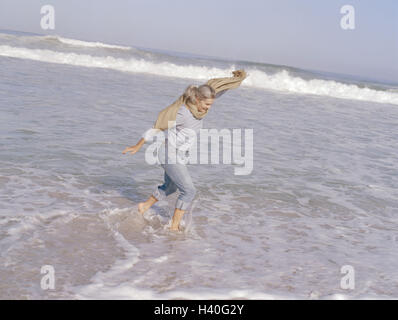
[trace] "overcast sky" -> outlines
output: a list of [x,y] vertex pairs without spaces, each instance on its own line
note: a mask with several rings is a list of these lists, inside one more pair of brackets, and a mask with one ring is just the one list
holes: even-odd
[[[193,53],[197,54],[293,66],[308,69],[355,75],[378,80],[398,83],[398,0],[247,0],[243,1],[229,0],[144,0],[140,1],[126,0],[0,0],[0,29],[7,29],[45,34],[55,34],[66,37],[77,39]],[[55,30],[42,30],[40,26],[40,7],[47,4],[53,5],[55,12]],[[355,10],[355,30],[343,30],[340,25],[340,20],[345,15],[340,13],[341,6],[351,4]]]

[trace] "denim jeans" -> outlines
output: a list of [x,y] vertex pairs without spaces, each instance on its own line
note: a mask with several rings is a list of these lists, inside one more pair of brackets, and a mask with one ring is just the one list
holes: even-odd
[[[153,195],[157,200],[163,200],[169,195],[177,191],[177,188],[180,192],[175,207],[182,210],[187,210],[191,203],[194,199],[196,194],[196,190],[191,179],[188,169],[185,164],[177,162],[178,163],[168,163],[168,161],[163,161],[161,165],[165,171],[164,176],[164,183],[156,188]],[[167,148],[164,144],[158,149],[159,157],[164,156],[167,152]]]

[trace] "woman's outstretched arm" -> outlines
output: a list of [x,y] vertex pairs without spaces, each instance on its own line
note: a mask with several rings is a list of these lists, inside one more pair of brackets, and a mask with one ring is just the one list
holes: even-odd
[[146,139],[142,138],[136,143],[138,144],[128,147],[125,148],[122,153],[124,154],[128,152],[131,152],[129,153],[134,154],[140,150],[142,146],[143,145],[145,144],[145,140]]
[[133,154],[137,153],[146,142],[153,139],[153,137],[161,130],[157,129],[151,128],[144,133],[142,137],[137,143],[136,145],[131,146],[124,149],[122,153],[124,154],[128,152],[129,152],[132,154]]

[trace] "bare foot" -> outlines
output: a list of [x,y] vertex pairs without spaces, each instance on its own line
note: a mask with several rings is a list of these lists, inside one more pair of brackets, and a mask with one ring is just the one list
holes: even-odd
[[143,214],[142,215],[147,211],[147,207],[146,207],[144,202],[142,202],[138,204],[138,209],[139,213]]
[[181,227],[180,226],[176,227],[172,226],[170,227],[170,231],[182,231]]

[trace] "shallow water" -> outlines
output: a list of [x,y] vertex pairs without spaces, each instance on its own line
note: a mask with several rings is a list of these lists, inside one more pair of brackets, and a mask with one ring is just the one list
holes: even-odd
[[[136,211],[137,202],[147,199],[154,187],[162,182],[163,172],[160,167],[146,164],[143,151],[133,156],[121,154],[125,147],[135,144],[143,132],[150,127],[161,109],[175,100],[188,84],[201,82],[192,78],[174,77],[36,61],[2,56],[0,60],[0,191],[0,299],[52,299],[120,298],[124,299],[221,298],[398,298],[398,218],[398,172],[397,135],[398,112],[397,105],[335,98],[330,96],[301,94],[247,86],[231,91],[215,102],[204,122],[204,127],[254,129],[254,168],[250,175],[234,175],[236,164],[190,165],[190,171],[198,193],[194,208],[184,219],[184,232],[171,233],[168,228],[176,195],[156,205],[142,217]],[[53,265],[55,272],[55,290],[42,290],[40,269],[43,265]],[[340,287],[343,265],[352,265],[355,270],[355,290],[345,290]]]

